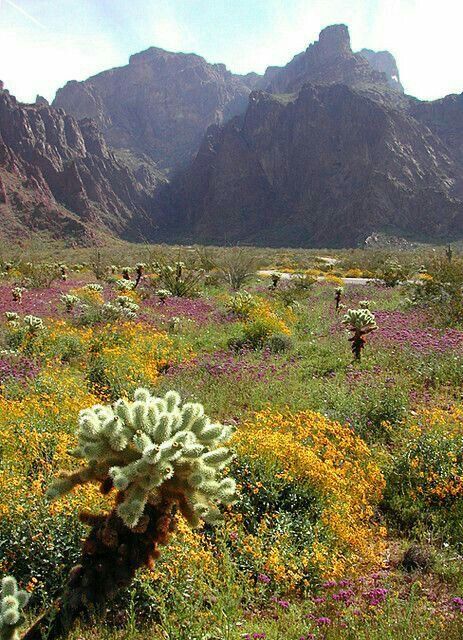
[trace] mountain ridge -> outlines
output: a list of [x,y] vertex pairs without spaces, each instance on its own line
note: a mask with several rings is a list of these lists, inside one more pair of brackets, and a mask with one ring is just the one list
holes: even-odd
[[264,74],[234,74],[221,63],[211,64],[197,54],[173,53],[155,46],[131,56],[127,65],[101,72],[82,82],[71,81],[59,90],[51,106],[39,95],[34,105],[21,105],[0,85],[0,193],[0,212],[9,229],[48,228],[57,236],[77,236],[87,243],[104,233],[135,240],[238,242],[342,246],[356,244],[371,233],[385,230],[437,239],[463,233],[463,95],[451,95],[435,101],[421,101],[404,93],[396,60],[388,51],[352,51],[348,28],[342,24],[325,27],[317,40],[282,67],[268,67]]

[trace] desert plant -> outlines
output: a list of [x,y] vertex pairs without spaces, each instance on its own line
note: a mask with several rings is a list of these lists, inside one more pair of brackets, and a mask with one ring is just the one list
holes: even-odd
[[378,274],[381,281],[388,287],[394,287],[406,280],[409,275],[409,270],[400,264],[396,258],[389,258],[384,263]]
[[64,306],[66,311],[69,313],[73,310],[80,301],[79,297],[73,294],[62,294],[60,298],[60,299]]
[[453,252],[452,248],[450,244],[448,244],[448,245],[445,252],[448,262],[451,262],[453,257]]
[[255,275],[259,261],[254,252],[250,249],[239,247],[234,247],[223,255],[221,259],[217,262],[217,267],[224,280],[233,290],[237,291],[249,281]]
[[372,304],[370,300],[363,300],[359,301],[359,308],[362,309],[369,309],[371,305]]
[[342,322],[352,334],[349,340],[352,344],[351,347],[354,358],[358,362],[361,358],[361,354],[366,342],[365,336],[369,333],[377,329],[376,319],[369,309],[363,309],[349,309],[343,318]]
[[234,479],[224,476],[223,470],[233,458],[230,450],[223,446],[233,432],[234,428],[211,422],[204,412],[203,406],[196,403],[182,403],[179,395],[172,390],[163,397],[153,397],[147,389],[140,388],[135,391],[133,403],[122,398],[112,405],[96,405],[80,412],[78,432],[78,446],[72,455],[84,461],[84,466],[74,472],[62,472],[49,489],[48,498],[54,500],[68,493],[77,486],[92,482],[99,484],[104,494],[116,489],[115,506],[109,514],[96,515],[82,512],[80,518],[92,528],[82,548],[81,562],[71,571],[64,596],[25,633],[24,640],[35,640],[46,636],[49,640],[67,635],[76,619],[92,609],[95,613],[106,607],[109,601],[121,588],[130,584],[137,570],[145,565],[150,567],[159,555],[158,545],[165,544],[174,525],[177,510],[193,528],[203,521],[213,525],[223,519],[218,506],[232,504],[237,496]]
[[13,327],[17,327],[19,323],[20,317],[18,313],[10,311],[6,311],[5,314],[6,320],[9,325]]
[[89,283],[84,286],[84,289],[90,292],[97,293],[102,293],[103,291],[103,286],[97,283]]
[[42,318],[31,315],[26,315],[23,320],[27,333],[32,336],[37,335],[40,331],[44,329],[44,324]]
[[116,290],[123,292],[132,291],[133,291],[135,287],[135,282],[134,282],[130,280],[123,279],[119,279],[114,283],[115,285]]
[[335,290],[335,309],[337,313],[340,310],[341,298],[344,290],[343,287],[337,287]]
[[22,301],[23,294],[26,292],[26,288],[19,286],[15,287],[11,290],[11,292],[13,301],[21,303]]
[[138,285],[143,275],[146,265],[143,263],[137,263],[136,268],[136,278],[133,289],[137,288]]
[[156,291],[156,294],[162,304],[165,304],[166,300],[172,295],[170,291],[166,289],[160,289]]
[[161,290],[167,290],[172,296],[181,297],[197,297],[199,294],[198,286],[202,279],[204,274],[203,270],[188,269],[184,262],[178,261],[172,265],[159,262],[155,263],[155,271],[159,278],[158,283],[162,285]]
[[19,590],[16,580],[12,577],[8,576],[2,579],[1,586],[0,615],[0,640],[19,640],[20,637],[18,629],[24,622],[22,611],[28,603],[29,595],[26,591]]
[[233,315],[241,319],[248,319],[252,311],[256,305],[256,301],[250,293],[244,290],[238,292],[229,298],[226,304],[227,311]]
[[107,266],[104,260],[101,255],[101,251],[97,250],[94,255],[94,259],[91,264],[91,268],[93,273],[97,280],[105,280],[107,273]]
[[271,274],[271,283],[270,288],[274,290],[275,289],[277,288],[279,283],[281,279],[281,274],[275,272]]

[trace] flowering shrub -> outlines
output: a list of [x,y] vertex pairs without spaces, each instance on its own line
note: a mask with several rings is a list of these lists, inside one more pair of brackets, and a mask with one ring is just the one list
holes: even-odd
[[388,474],[387,489],[385,495],[385,505],[390,512],[393,522],[418,536],[427,530],[432,530],[434,538],[438,535],[445,541],[462,546],[462,540],[459,529],[463,512],[463,410],[457,406],[446,410],[438,409],[423,409],[420,413],[419,418],[409,426],[402,449],[396,453],[392,466]]
[[[384,483],[380,470],[372,460],[369,448],[351,429],[313,412],[284,413],[267,410],[258,413],[243,423],[235,435],[233,442],[242,460],[246,460],[256,474],[262,468],[266,482],[254,486],[256,498],[244,509],[245,518],[255,520],[247,523],[251,534],[244,543],[246,552],[252,557],[257,557],[262,571],[291,580],[293,586],[301,586],[314,576],[331,577],[358,571],[381,562],[381,555],[383,530],[374,520],[376,506],[381,497]],[[288,512],[301,517],[306,533],[292,531],[294,552],[286,568],[282,552],[292,535],[286,531]],[[282,495],[286,496],[286,508],[282,508],[278,503]],[[254,533],[263,529],[269,532],[266,538]],[[275,501],[271,492],[277,491],[280,498]],[[289,496],[294,496],[295,503],[288,502]]]
[[[112,397],[118,397],[124,394],[133,392],[136,387],[142,385],[149,386],[156,382],[160,372],[172,362],[180,361],[189,354],[188,350],[174,350],[173,342],[165,332],[147,331],[144,325],[131,322],[127,322],[117,325],[107,325],[99,332],[94,333],[87,374],[88,381],[98,389],[100,393],[108,394]],[[139,339],[142,334],[144,339]]]
[[290,336],[291,332],[288,323],[293,321],[293,315],[289,309],[285,310],[285,319],[281,318],[273,307],[267,302],[263,300],[258,300],[248,315],[248,320],[244,323],[243,332],[244,342],[254,348],[259,348],[263,347],[270,337],[279,334]]

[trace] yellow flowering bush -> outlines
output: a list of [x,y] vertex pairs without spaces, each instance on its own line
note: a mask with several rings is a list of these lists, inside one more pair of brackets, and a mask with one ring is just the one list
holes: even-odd
[[160,332],[140,323],[127,322],[122,324],[104,326],[99,332],[95,333],[91,346],[91,356],[88,369],[88,380],[102,392],[113,397],[128,395],[136,388],[140,386],[151,387],[157,380],[161,371],[167,368],[170,363],[192,357],[192,351],[186,347],[183,349],[175,348],[172,339],[164,332]]
[[[243,488],[248,497],[243,514],[250,514],[250,507],[259,517],[252,531],[252,535],[240,540],[242,550],[249,555],[260,558],[261,568],[284,582],[287,587],[309,584],[312,578],[333,577],[354,573],[381,562],[384,530],[375,520],[375,511],[384,487],[383,477],[365,442],[349,428],[313,412],[284,413],[268,409],[255,414],[241,426],[232,440],[240,459],[249,463],[242,468],[242,477],[247,479]],[[272,544],[261,544],[266,537],[261,535],[264,530],[271,533]],[[300,523],[292,532],[288,522],[292,518]],[[259,486],[253,481],[260,473],[265,479]],[[305,541],[302,547],[298,547],[298,536]],[[283,501],[286,509],[279,509]]]
[[385,501],[397,524],[420,535],[425,528],[432,528],[434,537],[440,535],[442,539],[459,544],[463,543],[459,532],[463,511],[463,408],[455,405],[445,409],[422,409],[405,430],[403,434],[403,444],[394,457],[389,474]]
[[270,337],[278,334],[283,335],[290,336],[291,332],[289,325],[294,322],[294,314],[289,308],[277,312],[276,308],[268,301],[261,299],[256,299],[254,306],[250,309],[247,320],[244,324],[244,340],[250,344],[255,348],[262,347]]

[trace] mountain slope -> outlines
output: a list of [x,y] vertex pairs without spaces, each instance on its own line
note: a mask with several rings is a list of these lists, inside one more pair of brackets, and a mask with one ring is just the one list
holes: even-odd
[[94,119],[111,147],[144,154],[167,173],[189,161],[198,148],[207,127],[214,123],[219,124],[233,115],[243,112],[246,107],[248,96],[257,79],[254,73],[244,77],[232,75],[223,64],[209,64],[200,56],[194,54],[172,53],[153,47],[145,51],[131,56],[128,65],[101,73],[82,82],[71,81],[58,91],[53,104],[79,119],[89,117]]
[[150,173],[138,178],[115,159],[92,120],[83,120],[78,122],[72,117],[45,104],[22,105],[5,90],[0,90],[0,202],[2,219],[5,223],[2,234],[13,235],[28,230],[46,230],[58,237],[71,236],[81,241],[92,241],[107,232],[130,239],[141,239],[153,226],[151,213],[153,193],[158,183]]
[[205,242],[244,241],[262,244],[313,246],[353,246],[372,231],[382,230],[422,237],[445,237],[463,232],[463,174],[461,165],[449,156],[447,147],[429,130],[407,113],[367,96],[361,91],[345,85],[306,85],[296,95],[283,97],[262,92],[252,93],[247,113],[222,127],[212,128],[191,167],[172,184],[170,234],[177,235],[186,229],[189,238]]

